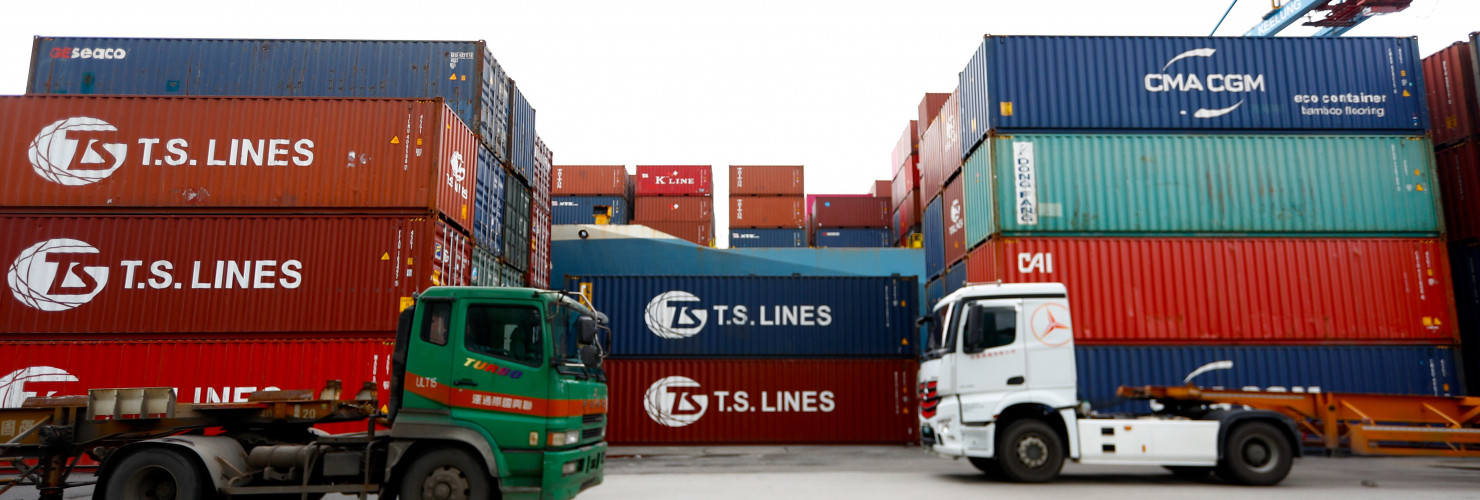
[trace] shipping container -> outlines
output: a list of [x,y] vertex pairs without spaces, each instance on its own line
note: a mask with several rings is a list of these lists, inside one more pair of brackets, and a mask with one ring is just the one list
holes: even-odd
[[535,143],[535,182],[531,189],[531,197],[530,262],[527,272],[526,283],[532,288],[550,289],[551,249],[552,199],[551,193],[553,153],[543,141],[536,134]]
[[734,228],[793,228],[800,229],[804,227],[804,196],[737,196],[733,194],[729,197],[730,202],[729,213],[729,227]]
[[[932,310],[934,307],[946,294],[944,290],[945,286],[944,284],[945,280],[944,275],[927,283],[925,287],[926,301],[926,310]],[[919,345],[925,345],[922,343]]]
[[[581,275],[670,275],[785,276],[887,276],[896,275],[918,277],[923,275],[923,253],[917,249],[887,248],[827,249],[797,248],[703,248],[675,238],[655,238],[643,227],[558,226],[553,243],[556,257],[554,276]],[[587,239],[579,236],[580,230],[587,230]],[[620,237],[619,233],[629,233],[632,237]]]
[[1466,379],[1468,395],[1480,395],[1480,241],[1449,243],[1450,260],[1453,268],[1454,296],[1459,325],[1462,362]]
[[527,182],[533,182],[535,163],[535,140],[536,112],[521,90],[515,84],[514,80],[510,79],[508,85],[510,92],[509,110],[508,165],[511,171]]
[[732,227],[729,231],[729,248],[804,248],[808,246],[807,236],[804,229],[759,228],[736,228]]
[[608,439],[613,445],[662,444],[905,444],[917,442],[914,386],[918,364],[912,359],[885,360],[608,360],[605,364],[610,390]]
[[961,153],[965,158],[992,129],[1001,133],[1031,131],[1163,131],[1176,130],[1221,131],[1382,133],[1421,134],[1429,123],[1415,38],[1392,38],[987,36],[959,77]]
[[891,207],[897,209],[902,205],[911,194],[918,191],[919,177],[919,171],[914,167],[913,160],[897,172],[891,184]]
[[812,246],[819,248],[884,248],[893,246],[894,239],[892,228],[818,228],[813,235]]
[[920,210],[916,199],[919,191],[911,191],[905,202],[896,208],[892,216],[894,236],[895,241],[902,241],[911,232],[920,232]]
[[392,330],[397,313],[414,294],[432,285],[467,285],[471,279],[471,243],[464,234],[435,218],[420,216],[140,216],[0,216],[0,250],[10,267],[8,283],[13,300],[0,300],[0,333],[11,335],[267,335],[291,332],[336,333]]
[[943,276],[943,293],[948,295],[965,286],[967,282],[966,262],[959,262],[950,266]]
[[777,195],[802,196],[805,192],[804,166],[751,166],[731,165],[729,172],[729,196]]
[[470,282],[471,286],[490,287],[502,286],[502,275],[501,264],[494,253],[488,249],[480,246],[475,246],[472,250],[472,264],[470,276]]
[[1435,144],[1441,146],[1457,143],[1480,133],[1480,122],[1480,97],[1477,93],[1477,75],[1473,52],[1468,42],[1458,42],[1423,59],[1422,64],[1428,104],[1431,117],[1430,132]]
[[149,210],[170,209],[295,212],[307,208],[345,212],[387,208],[439,210],[461,227],[471,229],[478,140],[440,100],[378,99],[186,98],[67,96],[0,96],[0,154],[6,166],[0,169],[0,190],[6,206],[44,211]]
[[873,182],[869,192],[867,193],[871,196],[881,198],[889,198],[892,193],[891,180],[877,180]]
[[815,229],[815,225],[813,219],[814,212],[818,198],[873,198],[872,196],[865,194],[806,194],[804,205],[806,213],[804,219],[809,230]]
[[961,127],[959,104],[959,88],[950,94],[945,103],[939,116],[939,123],[943,127],[939,144],[940,151],[939,158],[940,163],[935,166],[941,170],[935,176],[942,187],[950,180],[959,175],[963,162],[962,145],[957,134],[950,131],[955,130],[959,131]]
[[491,150],[485,146],[479,145],[478,152],[474,213],[473,235],[476,244],[486,249],[496,257],[502,252],[503,232],[503,218],[505,183],[507,172],[493,154]]
[[713,198],[706,196],[637,196],[634,201],[634,218],[649,221],[688,222],[710,222],[714,221],[713,206]]
[[526,270],[529,262],[532,197],[530,190],[524,182],[511,174],[505,181],[504,229],[502,259],[508,265],[520,271]]
[[685,240],[700,246],[711,247],[715,244],[713,222],[705,222],[683,221],[678,222],[670,221],[654,221],[637,219],[631,222],[632,225],[642,225],[663,233]]
[[1456,241],[1480,238],[1480,145],[1470,139],[1435,153],[1445,227],[1449,240]]
[[1149,401],[1118,399],[1115,391],[1120,386],[1182,386],[1187,384],[1186,378],[1198,369],[1220,361],[1232,361],[1232,368],[1206,371],[1191,379],[1193,385],[1210,388],[1260,390],[1286,392],[1331,392],[1450,396],[1461,395],[1454,349],[1447,346],[1078,346],[1076,351],[1079,397],[1100,412],[1144,414],[1150,412]]
[[554,165],[553,170],[552,196],[601,196],[626,197],[629,183],[626,167],[622,165]]
[[[510,91],[506,75],[483,41],[400,41],[193,39],[35,37],[27,93],[34,94],[400,98],[443,98],[467,126],[506,162]],[[345,124],[359,124],[360,120],[333,113],[301,112],[302,117],[315,115],[336,125],[325,130],[342,130]],[[387,138],[377,137],[358,146],[387,143]],[[365,158],[389,161],[404,155],[396,154]],[[322,155],[326,159],[348,158],[344,155]],[[404,119],[399,133],[406,133]]]
[[916,130],[922,137],[925,132],[923,127],[927,127],[935,121],[945,106],[946,102],[950,96],[950,93],[926,93],[918,107],[918,123],[920,128]]
[[887,198],[820,195],[812,200],[812,226],[819,228],[884,228],[889,226],[891,210],[890,202]]
[[938,196],[926,204],[921,223],[926,277],[932,279],[943,274],[945,270],[944,243],[944,220],[942,210],[942,197]]
[[963,198],[963,184],[962,179],[958,177],[947,184],[942,193],[943,230],[944,240],[942,244],[945,264],[949,266],[958,262],[964,258],[968,249],[966,238],[966,209]]
[[891,167],[895,173],[903,166],[909,157],[914,156],[918,153],[919,141],[919,122],[916,120],[911,120],[898,141],[891,155]]
[[908,343],[918,309],[917,280],[912,277],[730,276],[566,276],[566,290],[584,292],[597,309],[610,317],[613,331],[626,333],[612,348],[612,357],[833,357],[912,356],[915,350]]
[[557,196],[551,199],[552,224],[596,224],[594,213],[608,214],[609,219],[607,223],[620,225],[629,223],[630,210],[625,199],[617,196]]
[[636,169],[636,176],[632,179],[635,196],[677,195],[690,196],[709,196],[713,194],[711,165],[654,166],[638,165]]
[[1235,238],[1040,238],[994,238],[972,251],[967,260],[969,282],[1058,282],[1066,285],[1077,315],[1076,341],[1089,344],[1172,343],[1224,344],[1239,343],[1411,343],[1444,344],[1456,340],[1449,265],[1443,243],[1431,239]]
[[1431,146],[1426,138],[1415,136],[1131,135],[1071,135],[1025,134],[995,137],[968,159],[964,179],[968,243],[974,245],[993,233],[1022,234],[1054,233],[1187,235],[1213,233],[1264,235],[1366,235],[1433,236],[1440,232]]

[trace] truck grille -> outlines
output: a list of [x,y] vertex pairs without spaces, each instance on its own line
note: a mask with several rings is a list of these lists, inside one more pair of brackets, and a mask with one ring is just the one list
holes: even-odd
[[582,424],[590,424],[601,423],[605,421],[605,414],[590,414],[582,416]]
[[589,439],[600,438],[604,433],[604,427],[598,427],[594,428],[583,429],[582,434],[582,442]]

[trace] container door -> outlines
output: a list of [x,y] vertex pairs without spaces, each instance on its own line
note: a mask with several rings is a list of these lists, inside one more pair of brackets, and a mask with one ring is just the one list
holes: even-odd
[[543,439],[545,427],[544,418],[548,386],[546,382],[546,343],[541,311],[536,304],[482,301],[467,301],[459,324],[453,326],[463,333],[456,357],[452,361],[452,379],[454,406],[452,413],[454,420],[471,423],[485,429],[499,442],[518,447],[533,440]]
[[961,401],[962,418],[964,422],[986,422],[998,412],[998,404],[1011,393],[1026,390],[1026,356],[1018,330],[1018,320],[1021,310],[1021,300],[977,300],[965,302],[959,312],[961,318],[955,323],[960,341],[960,353],[956,367],[956,382]]

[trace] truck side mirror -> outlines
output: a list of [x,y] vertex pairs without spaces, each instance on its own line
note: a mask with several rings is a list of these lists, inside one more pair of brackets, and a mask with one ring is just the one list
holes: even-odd
[[596,346],[592,345],[585,345],[580,348],[579,353],[580,358],[584,366],[591,367],[600,367],[602,359]]
[[916,326],[919,327],[927,326],[935,321],[934,317],[928,315],[926,316],[921,316],[916,318],[915,323]]
[[597,329],[596,320],[588,316],[580,316],[577,320],[577,325],[580,345],[589,345],[594,343],[596,339],[596,333]]

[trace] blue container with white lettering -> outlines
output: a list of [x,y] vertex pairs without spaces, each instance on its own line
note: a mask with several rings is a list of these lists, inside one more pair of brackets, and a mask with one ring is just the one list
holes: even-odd
[[473,234],[475,243],[496,257],[502,255],[504,199],[506,172],[490,148],[480,144],[478,148],[475,183],[475,199],[473,219]]
[[623,225],[628,224],[630,211],[626,199],[615,196],[556,196],[551,198],[551,214],[552,224],[595,224],[595,213],[600,212],[608,213],[609,217],[608,224]]
[[730,276],[605,276],[567,276],[565,290],[587,292],[595,308],[609,316],[614,339],[611,355],[615,358],[698,357],[784,357],[789,358],[914,357],[915,347],[918,283],[914,277]]
[[803,248],[808,246],[805,230],[790,228],[732,228],[729,232],[729,248]]
[[891,246],[892,230],[888,228],[818,228],[814,235],[813,247],[822,248],[882,248]]
[[1024,131],[1239,131],[1259,133],[1390,133],[1421,135],[1429,123],[1416,38],[1310,38],[987,36],[959,77],[959,105],[963,159],[994,129],[1001,133]]
[[945,269],[944,242],[944,222],[942,208],[942,197],[937,196],[926,205],[921,223],[923,238],[923,248],[925,252],[925,265],[927,278],[933,279],[943,274]]
[[35,37],[27,93],[52,94],[393,98],[442,98],[501,160],[507,162],[510,90],[506,75],[483,41],[424,41],[95,38],[87,37]]

